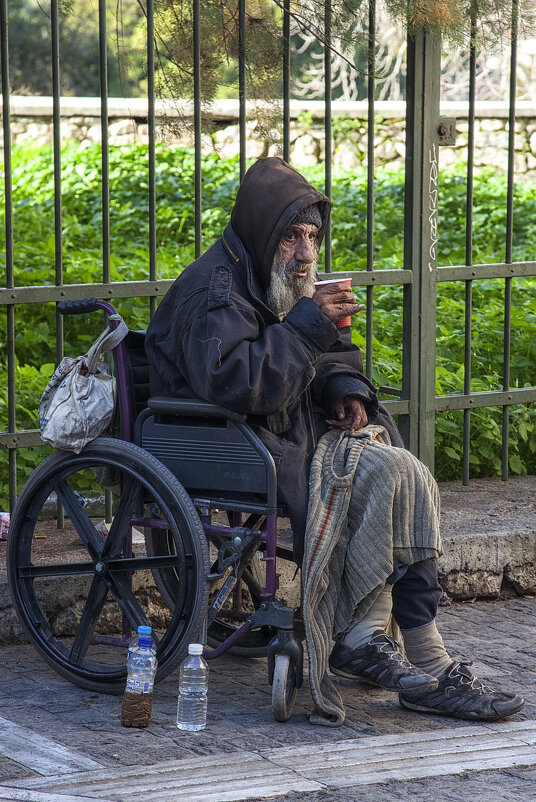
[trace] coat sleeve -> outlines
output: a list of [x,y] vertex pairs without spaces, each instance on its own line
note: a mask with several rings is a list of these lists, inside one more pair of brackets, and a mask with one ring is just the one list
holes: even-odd
[[347,395],[354,396],[362,400],[370,417],[378,412],[378,400],[375,387],[363,373],[362,357],[359,348],[351,343],[339,338],[333,345],[330,350],[319,359],[316,366],[316,375],[313,385],[313,395],[315,402],[321,406],[328,415],[332,413],[336,401]]
[[222,297],[221,304],[207,303],[207,293],[201,291],[185,303],[169,309],[168,331],[155,343],[196,396],[239,412],[256,415],[270,415],[296,401],[315,377],[315,364],[338,338],[337,329],[309,298],[302,298],[289,313],[282,323],[264,326],[255,310],[242,296],[231,293]]

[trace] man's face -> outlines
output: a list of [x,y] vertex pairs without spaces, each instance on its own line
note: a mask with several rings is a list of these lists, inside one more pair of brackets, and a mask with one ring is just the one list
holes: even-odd
[[296,223],[288,226],[284,232],[275,255],[273,268],[280,272],[293,272],[297,279],[306,277],[311,263],[315,262],[318,252],[317,243],[318,229],[314,224]]
[[304,296],[311,297],[314,291],[314,283],[316,275],[316,261],[318,253],[317,237],[319,229],[314,224],[302,223],[293,223],[286,228],[276,251],[272,265],[272,275],[270,284],[267,291],[268,299],[271,307],[278,315],[285,315],[299,299]]

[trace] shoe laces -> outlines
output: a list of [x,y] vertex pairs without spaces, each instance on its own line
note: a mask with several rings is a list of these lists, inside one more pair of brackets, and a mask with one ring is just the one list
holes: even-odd
[[393,638],[384,633],[376,635],[368,642],[377,647],[379,651],[386,655],[390,659],[401,664],[406,664],[407,662],[400,651],[399,643]]
[[454,663],[448,673],[449,677],[456,681],[455,684],[475,691],[479,694],[490,693],[494,691],[481,680],[474,676],[467,668],[464,671],[463,667],[472,665],[472,661],[461,661],[457,663]]

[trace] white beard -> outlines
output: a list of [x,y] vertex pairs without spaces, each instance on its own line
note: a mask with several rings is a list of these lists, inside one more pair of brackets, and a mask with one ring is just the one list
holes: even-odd
[[[312,297],[315,290],[316,270],[316,260],[306,266],[293,261],[286,265],[281,265],[281,260],[276,252],[272,265],[271,279],[266,292],[269,306],[282,320],[294,305],[303,297]],[[307,276],[303,278],[296,277],[296,271],[308,270]]]

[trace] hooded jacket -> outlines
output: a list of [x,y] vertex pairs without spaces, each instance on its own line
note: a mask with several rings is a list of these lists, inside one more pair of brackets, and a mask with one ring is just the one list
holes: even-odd
[[374,387],[363,374],[361,353],[321,311],[309,297],[300,299],[282,321],[268,306],[266,296],[274,255],[285,229],[299,210],[316,202],[324,218],[319,234],[320,243],[328,224],[331,204],[328,198],[309,184],[304,177],[277,156],[255,162],[242,179],[230,220],[221,238],[182,272],[166,294],[147,329],[146,348],[151,366],[151,394],[175,397],[197,397],[247,415],[249,423],[272,454],[277,467],[279,500],[287,507],[294,535],[294,552],[297,563],[301,560],[307,508],[309,465],[318,437],[326,431],[325,417],[332,415],[335,402],[347,394],[360,398],[365,405],[370,422],[383,424],[389,431],[393,445],[403,445],[395,424],[384,408],[379,405]]

